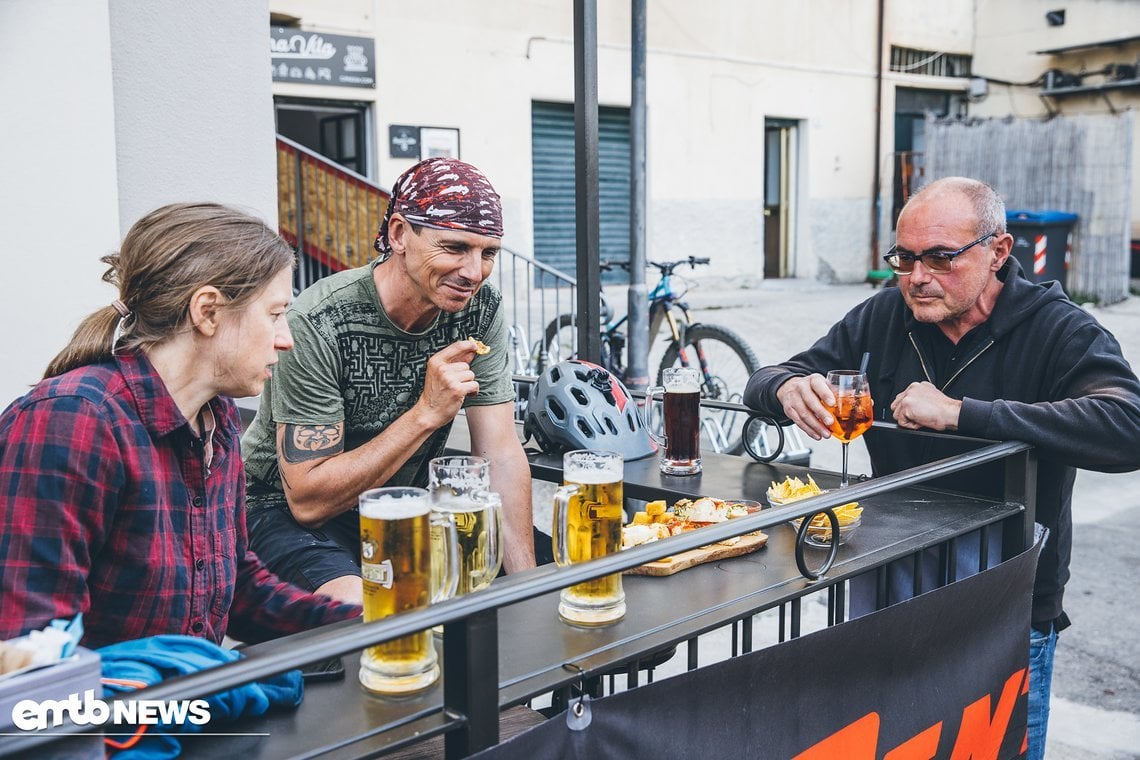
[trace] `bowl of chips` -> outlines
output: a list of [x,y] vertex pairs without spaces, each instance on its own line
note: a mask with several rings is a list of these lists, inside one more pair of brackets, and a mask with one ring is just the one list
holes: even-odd
[[[846,543],[861,523],[861,517],[862,509],[856,501],[832,508],[839,522],[839,545]],[[830,519],[827,514],[821,513],[813,516],[808,526],[804,542],[808,545],[825,548],[830,548],[832,539],[832,531]],[[804,518],[800,517],[791,521],[791,525],[798,532]]]
[[802,499],[825,493],[825,490],[820,488],[808,474],[806,482],[801,480],[797,477],[786,477],[784,481],[772,483],[768,489],[766,495],[769,502],[772,506],[781,506]]

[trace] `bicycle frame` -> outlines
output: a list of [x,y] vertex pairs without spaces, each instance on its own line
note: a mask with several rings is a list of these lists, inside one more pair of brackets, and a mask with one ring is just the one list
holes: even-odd
[[[685,293],[676,291],[673,286],[673,273],[664,273],[649,295],[649,344],[646,350],[651,350],[659,332],[662,322],[667,323],[669,330],[669,340],[681,346],[683,355],[685,328],[692,323],[688,305],[682,299]],[[616,321],[605,325],[603,329],[603,336],[612,348],[615,342],[624,348],[625,336],[619,330],[628,322],[628,315],[624,315]],[[608,356],[604,356],[606,368],[624,378],[625,365],[620,353],[611,350]],[[702,362],[703,372],[707,375],[708,370],[707,363]],[[680,318],[673,312],[680,311]]]

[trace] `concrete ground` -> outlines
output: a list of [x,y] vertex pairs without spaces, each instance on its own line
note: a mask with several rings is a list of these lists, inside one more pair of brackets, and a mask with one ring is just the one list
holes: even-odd
[[[1065,605],[1074,625],[1061,635],[1056,656],[1047,760],[1120,760],[1140,757],[1140,651],[1134,635],[1140,628],[1140,605],[1131,603],[1140,555],[1140,473],[1109,475],[1082,471],[1078,475],[1074,501],[1073,555]],[[746,337],[763,363],[779,362],[812,342],[850,308],[874,293],[869,285],[831,285],[799,280],[767,280],[757,287],[739,290],[694,288],[687,294],[696,320],[723,325]],[[1089,307],[1091,312],[1119,339],[1126,357],[1140,367],[1140,297],[1108,307]],[[840,469],[840,444],[827,441],[813,444],[812,466],[832,470]],[[702,637],[700,659],[726,657],[730,649],[728,630]],[[804,604],[805,632],[824,625],[825,602]],[[865,451],[856,441],[851,450],[851,473],[870,472]],[[661,677],[684,668],[683,657],[676,657],[657,671]],[[542,517],[547,491],[536,489],[536,521],[550,518]],[[756,640],[765,641],[761,632],[772,625],[771,617],[759,616]]]

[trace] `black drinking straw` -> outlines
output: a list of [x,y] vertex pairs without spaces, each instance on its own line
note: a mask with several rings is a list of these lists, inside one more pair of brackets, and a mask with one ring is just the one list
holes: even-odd
[[865,352],[862,357],[862,358],[859,370],[859,374],[865,374],[869,363],[870,354],[869,352]]

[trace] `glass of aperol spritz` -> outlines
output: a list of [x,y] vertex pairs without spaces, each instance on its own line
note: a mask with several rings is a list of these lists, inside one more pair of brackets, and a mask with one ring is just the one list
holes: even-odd
[[850,442],[864,433],[873,425],[873,404],[867,379],[866,373],[855,370],[834,370],[828,372],[827,379],[835,399],[835,404],[827,408],[833,420],[830,426],[831,434],[842,443],[842,475],[840,487],[848,487],[848,447]]

